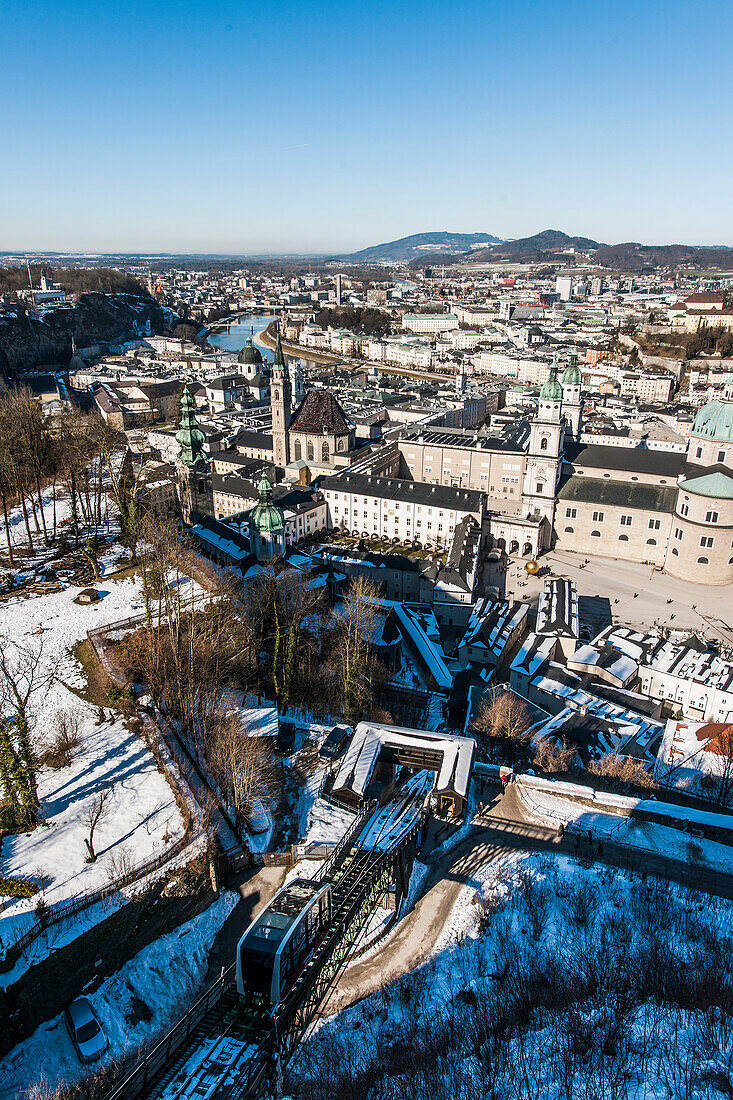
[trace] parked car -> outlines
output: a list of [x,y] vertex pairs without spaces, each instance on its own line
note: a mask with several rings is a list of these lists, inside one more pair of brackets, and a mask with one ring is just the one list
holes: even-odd
[[296,732],[295,725],[292,721],[285,721],[279,722],[278,732],[276,740],[276,752],[284,756],[288,756],[294,753]]
[[87,997],[80,997],[67,1006],[64,1012],[65,1023],[71,1039],[81,1063],[91,1063],[100,1057],[108,1048],[108,1040],[94,1011]]
[[354,731],[351,727],[338,725],[333,728],[326,738],[319,751],[319,756],[325,760],[335,760],[345,751],[348,741]]

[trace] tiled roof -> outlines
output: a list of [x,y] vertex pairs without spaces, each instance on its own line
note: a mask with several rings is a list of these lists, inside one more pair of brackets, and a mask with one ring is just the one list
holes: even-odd
[[290,426],[291,431],[322,434],[346,434],[350,429],[344,413],[334,395],[326,390],[318,389],[313,389],[308,392],[293,416]]

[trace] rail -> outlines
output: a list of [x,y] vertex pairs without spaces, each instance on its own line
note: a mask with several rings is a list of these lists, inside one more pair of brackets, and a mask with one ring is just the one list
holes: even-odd
[[149,1083],[182,1047],[196,1027],[220,1001],[234,979],[236,964],[232,963],[195,1003],[184,1016],[179,1019],[160,1041],[147,1051],[137,1065],[110,1095],[109,1100],[133,1100],[144,1095]]
[[[424,824],[424,813],[391,849],[375,851],[362,847],[357,841],[378,806],[374,800],[363,809],[320,870],[319,880],[332,882],[332,922],[325,937],[274,1016],[256,1017],[253,1023],[243,1002],[234,1011],[234,1017],[227,1016],[227,1036],[242,1040],[242,1048],[250,1053],[233,1082],[229,1065],[228,1085],[220,1079],[223,1069],[214,1060],[211,1068],[212,1080],[206,1085],[206,1095],[228,1100],[262,1095],[277,1074],[278,1066],[290,1058],[351,953],[378,900],[388,888],[397,859],[415,843]],[[195,1029],[206,1026],[206,1014],[213,1013],[225,994],[233,994],[235,964],[231,965],[205,994],[145,1056],[109,1096],[109,1100],[141,1100],[172,1061],[180,1068],[191,1051],[185,1046]],[[210,1036],[217,1022],[213,1021],[205,1033]],[[184,1096],[185,1083],[176,1095]],[[200,1087],[198,1080],[190,1086]]]

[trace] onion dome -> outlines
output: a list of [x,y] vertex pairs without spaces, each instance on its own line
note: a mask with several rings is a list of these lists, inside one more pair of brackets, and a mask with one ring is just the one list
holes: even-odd
[[251,530],[260,534],[283,530],[285,525],[283,509],[272,500],[272,486],[267,477],[263,476],[258,485],[259,502],[251,512],[249,521]]
[[557,367],[554,362],[550,368],[550,372],[548,378],[540,390],[540,399],[548,401],[562,401],[563,394],[561,385],[557,376]]

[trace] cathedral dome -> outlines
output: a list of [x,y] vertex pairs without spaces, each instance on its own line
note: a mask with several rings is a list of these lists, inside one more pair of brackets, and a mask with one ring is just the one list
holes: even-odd
[[691,430],[691,435],[719,442],[733,442],[733,401],[712,400],[703,406],[696,414]]
[[261,352],[253,344],[251,335],[245,345],[240,351],[238,355],[238,362],[242,364],[261,365],[264,361]]

